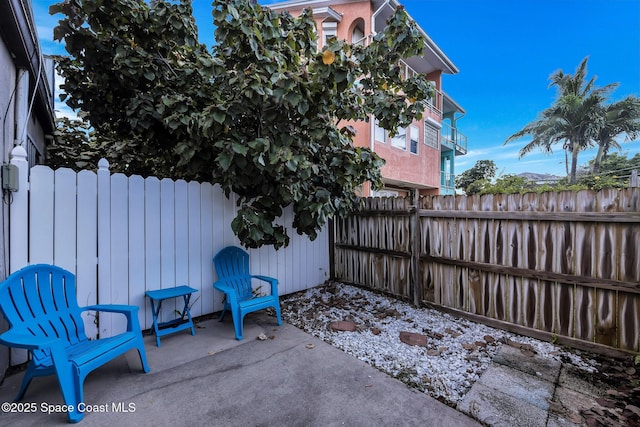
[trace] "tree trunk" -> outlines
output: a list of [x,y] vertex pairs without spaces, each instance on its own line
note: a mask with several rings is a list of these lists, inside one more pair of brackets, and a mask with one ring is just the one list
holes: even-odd
[[579,142],[575,141],[577,142],[572,143],[572,151],[571,170],[570,175],[569,184],[575,184],[577,180],[577,169],[578,155],[580,150],[580,146]]
[[603,143],[600,143],[599,146],[597,154],[594,161],[592,172],[594,174],[598,174],[604,154],[604,152],[605,152]]

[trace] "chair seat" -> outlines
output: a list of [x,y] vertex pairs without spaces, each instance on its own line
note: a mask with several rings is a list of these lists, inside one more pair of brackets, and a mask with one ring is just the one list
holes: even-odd
[[[266,308],[273,305],[276,300],[273,296],[269,295],[267,296],[262,296],[250,298],[240,301],[239,305],[245,309],[253,309],[258,310],[262,308]],[[265,307],[257,308],[260,306],[264,306]]]
[[85,365],[103,357],[107,354],[135,340],[137,337],[134,332],[126,332],[115,336],[94,340],[89,340],[75,345],[67,349],[67,354],[70,360],[75,364],[79,366]]
[[[65,349],[68,359],[73,362],[76,366],[82,366],[104,355],[109,349],[118,347],[136,339],[136,334],[129,332],[112,337],[95,340],[87,340],[71,345]],[[43,356],[33,360],[38,369],[49,368],[53,366],[53,361],[50,352],[48,356]]]

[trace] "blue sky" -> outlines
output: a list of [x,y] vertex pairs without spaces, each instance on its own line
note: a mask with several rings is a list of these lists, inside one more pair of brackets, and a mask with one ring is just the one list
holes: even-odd
[[[548,155],[534,152],[518,160],[518,149],[527,142],[526,138],[503,145],[505,139],[535,119],[539,112],[550,106],[556,97],[555,89],[548,87],[550,74],[559,69],[571,74],[583,58],[589,56],[588,77],[597,76],[596,85],[601,86],[615,82],[621,83],[611,98],[617,100],[629,95],[640,95],[640,0],[401,0],[408,12],[461,71],[456,75],[445,75],[442,88],[467,111],[465,117],[458,121],[459,130],[469,137],[469,153],[456,159],[456,174],[468,169],[479,160],[493,160],[497,165],[499,174],[529,172],[565,175],[564,153],[560,150]],[[50,0],[33,0],[34,13],[44,53],[64,53],[60,45],[52,41],[52,31],[59,18],[48,16],[48,6],[57,2]],[[209,46],[213,43],[210,0],[193,0],[201,40]],[[623,152],[630,156],[640,152],[640,141],[622,143]],[[579,161],[582,165],[596,155],[594,150],[581,153]],[[275,1],[258,1],[265,5]]]

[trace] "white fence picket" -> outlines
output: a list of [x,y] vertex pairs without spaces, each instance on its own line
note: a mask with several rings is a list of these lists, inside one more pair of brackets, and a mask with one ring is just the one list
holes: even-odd
[[[140,307],[139,320],[144,329],[152,328],[152,313],[144,291],[188,284],[199,291],[192,296],[192,316],[214,313],[222,309],[223,295],[211,287],[216,278],[212,261],[214,255],[225,246],[240,244],[230,227],[237,211],[235,194],[228,199],[218,185],[116,174],[111,174],[106,161],[100,160],[98,172],[84,171],[77,174],[69,169],[52,170],[44,166],[34,166],[28,183],[26,161],[17,150],[11,161],[19,167],[20,191],[16,193],[11,207],[10,246],[10,272],[29,264],[52,263],[74,272],[77,278],[77,295],[80,306],[99,304],[132,304]],[[281,295],[309,288],[326,280],[329,264],[327,230],[323,231],[314,243],[287,227],[291,240],[290,246],[277,251],[270,247],[249,250],[252,271],[279,278]],[[126,327],[124,316],[101,313],[99,319],[89,312],[84,318],[87,335],[91,338],[112,336]],[[175,318],[175,308],[182,309],[182,301],[164,301],[160,322]],[[285,210],[280,223],[290,224],[293,215],[291,208]],[[12,356],[12,364],[25,362],[26,354],[16,352]]]
[[[97,179],[98,228],[97,226],[98,244],[98,303],[102,304],[109,303],[111,299],[111,228],[111,175],[108,168],[108,163],[105,159],[101,159],[98,166]],[[111,336],[111,323],[106,321],[107,317],[105,312],[104,321],[98,318],[99,336]]]
[[[166,178],[161,180],[161,205],[160,209],[161,215],[160,246],[161,256],[160,260],[161,272],[161,289],[176,287],[176,280],[175,271],[176,263],[175,240],[175,183],[170,179]],[[168,300],[163,303],[163,310],[160,318],[162,322],[169,321],[173,316],[175,309],[175,300]]]
[[[158,178],[154,177],[145,178],[145,275],[146,280],[145,285],[146,290],[155,290],[161,288],[161,258],[160,247],[161,213],[160,190],[160,182]],[[143,327],[152,325],[152,315],[150,303],[147,298],[145,306],[145,322]]]
[[[172,286],[188,285],[189,281],[189,204],[187,183],[183,180],[179,180],[175,182],[174,207],[175,253],[175,278]],[[180,301],[176,301],[176,308],[180,309],[184,306]]]
[[[97,304],[97,267],[98,263],[97,252],[97,175],[90,171],[81,171],[77,177],[77,248],[76,271],[77,297],[80,306],[88,306]],[[95,339],[98,334],[97,322],[94,313],[83,312],[83,318],[85,322],[85,332],[90,339]]]
[[300,285],[306,287],[298,290],[301,290],[311,287],[311,283],[322,284],[330,278],[329,264],[335,262],[329,256],[330,239],[329,238],[329,227],[325,226],[324,230],[318,234],[317,238],[312,242],[310,241],[306,244],[312,247],[310,255],[312,259],[307,261],[312,265],[315,276],[311,273],[310,277],[310,281]]
[[[128,219],[129,215],[128,198],[128,178],[122,174],[114,174],[111,178],[111,262],[111,280],[110,293],[108,301],[100,301],[100,303],[113,304],[129,304],[129,267],[130,263],[129,252],[129,232]],[[102,329],[102,317],[109,319],[111,330],[108,336],[114,335],[126,331],[127,326],[126,319],[122,314],[100,313],[100,324]]]
[[42,263],[51,264],[55,261],[53,251],[54,243],[54,171],[47,167],[43,166],[35,166],[31,171],[31,190],[29,209],[29,264],[35,264]]
[[77,230],[75,221],[69,221],[69,218],[75,218],[77,214],[76,209],[77,181],[76,181],[77,175],[72,169],[62,168],[54,171],[54,179],[55,183],[54,194],[54,238],[53,242],[54,252],[54,256],[53,260],[54,264],[72,272],[76,271]]
[[212,260],[213,258],[213,241],[214,237],[213,230],[214,217],[213,196],[213,186],[207,182],[200,185],[201,206],[200,207],[201,225],[200,236],[200,259],[201,281],[202,286],[199,295],[203,314],[214,312],[214,291],[213,287],[214,277]]
[[[201,203],[200,184],[196,182],[190,182],[187,189],[188,199],[188,214],[187,218],[188,224],[188,236],[187,240],[188,246],[188,281],[185,283],[194,288],[200,290],[203,286],[201,273],[202,269],[201,246],[200,241],[202,238],[201,232],[202,228],[201,221],[202,210]],[[191,296],[190,304],[192,316],[199,316],[203,314],[202,307],[202,296],[200,291],[196,294]]]
[[131,176],[129,180],[128,203],[128,217],[129,271],[129,304],[140,307],[138,314],[139,321],[141,325],[145,325],[145,308],[146,304],[145,297],[145,193],[145,180],[140,176]]

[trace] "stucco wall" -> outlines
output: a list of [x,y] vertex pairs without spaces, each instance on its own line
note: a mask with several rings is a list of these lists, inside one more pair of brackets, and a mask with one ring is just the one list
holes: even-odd
[[[387,181],[397,181],[404,182],[406,187],[432,187],[436,189],[440,187],[440,151],[424,144],[424,120],[420,120],[413,123],[419,130],[418,154],[410,153],[410,142],[407,140],[407,148],[403,150],[391,145],[390,140],[385,143],[375,142],[373,148],[386,162],[382,169],[383,178]],[[350,42],[353,29],[357,22],[363,22],[365,35],[371,34],[371,17],[373,13],[370,1],[364,1],[355,3],[337,4],[330,6],[342,15],[341,20],[337,27],[337,37]],[[359,122],[361,123],[351,123],[358,132],[353,142],[358,146],[372,148],[371,127],[369,123]],[[441,70],[429,74],[427,78],[435,83],[436,89],[441,90]],[[432,114],[427,110],[424,115],[429,115],[438,121],[441,120],[439,114]],[[322,21],[316,18],[318,31],[322,31]],[[290,11],[295,15],[300,11]],[[366,189],[364,195],[368,195]],[[318,35],[322,38],[322,34]]]

